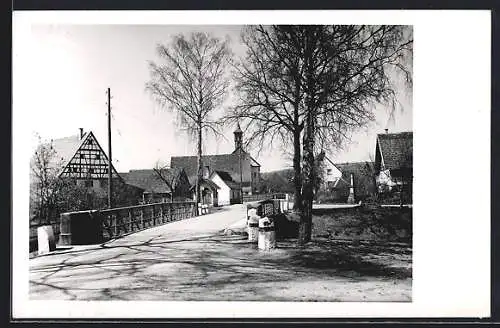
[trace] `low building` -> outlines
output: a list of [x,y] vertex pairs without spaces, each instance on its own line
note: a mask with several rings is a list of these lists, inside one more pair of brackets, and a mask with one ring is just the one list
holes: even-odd
[[182,201],[190,199],[191,195],[190,190],[191,185],[190,185],[186,174],[183,169],[163,168],[165,169],[145,169],[131,170],[125,173],[120,173],[126,184],[139,188],[143,190],[142,197],[142,203],[170,202],[171,201]]
[[220,206],[238,203],[242,202],[241,201],[241,189],[239,184],[233,180],[231,176],[228,172],[222,171],[213,171],[210,176],[210,180],[214,182],[220,188],[218,191],[218,205]]

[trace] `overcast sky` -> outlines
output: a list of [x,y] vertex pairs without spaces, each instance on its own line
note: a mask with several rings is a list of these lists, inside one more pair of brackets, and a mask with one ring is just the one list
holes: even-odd
[[[185,134],[176,127],[175,115],[160,108],[145,90],[145,84],[149,77],[147,61],[156,59],[155,48],[157,43],[167,43],[173,34],[206,31],[220,37],[230,36],[233,52],[238,56],[243,54],[244,48],[239,42],[240,26],[186,26],[88,25],[70,25],[58,26],[38,25],[32,27],[30,40],[27,48],[23,48],[24,57],[30,67],[30,80],[23,85],[33,104],[28,110],[32,134],[32,147],[36,146],[35,132],[40,134],[43,139],[53,139],[77,134],[80,127],[87,131],[92,130],[107,153],[107,124],[106,89],[110,86],[112,95],[112,136],[114,165],[120,173],[131,169],[152,168],[158,160],[166,162],[174,155],[195,155],[195,143],[190,141]],[[377,109],[377,121],[354,136],[351,145],[331,155],[333,162],[366,161],[374,151],[376,134],[387,128],[391,131],[411,131],[413,114],[410,95],[400,92],[399,99],[404,110],[396,112],[395,121],[388,121],[388,109],[381,106]],[[261,171],[268,171],[291,166],[289,160],[274,149],[269,149],[255,158],[262,164]],[[211,137],[205,140],[204,149],[205,154],[219,154],[231,152],[234,146],[231,128],[224,132],[227,140],[215,140]]]

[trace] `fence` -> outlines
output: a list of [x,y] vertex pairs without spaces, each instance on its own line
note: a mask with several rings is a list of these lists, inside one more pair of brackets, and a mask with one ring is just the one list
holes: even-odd
[[[195,202],[168,202],[116,208],[97,211],[94,211],[97,219],[100,220],[100,239],[104,241],[115,238],[130,233],[171,222],[189,218],[194,216]],[[30,225],[30,252],[37,250],[37,228],[44,224]],[[56,240],[56,242],[60,239],[61,226],[60,219],[55,222],[51,222]],[[62,213],[65,214],[75,214],[78,212]],[[73,240],[76,236],[73,232]],[[83,220],[84,226],[87,221]]]
[[243,196],[243,202],[252,202],[265,200],[270,199],[282,199],[282,200],[287,198],[287,194],[285,193],[273,193],[271,194],[265,194],[247,195]]
[[133,232],[164,224],[170,222],[189,218],[195,216],[195,202],[171,202],[167,203],[160,203],[132,206],[98,211],[101,217],[102,239],[107,240],[114,238]]

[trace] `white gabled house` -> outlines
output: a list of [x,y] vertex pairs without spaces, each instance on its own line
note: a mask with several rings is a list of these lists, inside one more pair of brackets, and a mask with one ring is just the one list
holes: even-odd
[[228,172],[222,171],[213,171],[209,179],[219,186],[218,195],[218,205],[228,205],[238,203],[240,202],[241,194],[241,189],[239,184],[233,180],[231,176]]

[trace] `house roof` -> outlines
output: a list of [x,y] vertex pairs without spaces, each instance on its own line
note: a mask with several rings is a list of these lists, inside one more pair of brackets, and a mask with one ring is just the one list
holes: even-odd
[[370,169],[366,166],[369,165],[367,162],[348,162],[346,163],[339,163],[335,164],[338,169],[342,172],[342,178],[349,186],[350,184],[350,177],[352,173],[354,177],[370,175]]
[[[209,166],[210,170],[223,171],[231,173],[240,172],[240,155],[236,153],[232,154],[210,155],[202,156],[202,166]],[[189,178],[190,182],[197,176],[197,156],[171,156],[171,167],[184,168],[186,173]],[[247,153],[242,153],[243,156],[248,156],[251,161],[253,166],[261,166]]]
[[[125,183],[142,189],[146,192],[161,193],[171,193],[171,189],[165,181],[152,169],[142,169],[138,170],[131,170],[127,173],[120,173]],[[159,170],[161,175],[169,182],[180,175],[182,170],[177,168],[173,169],[163,169]]]
[[404,168],[412,168],[413,156],[413,132],[402,132],[400,133],[385,133],[377,135],[377,147],[380,152],[382,161],[384,165],[385,169],[394,170]]
[[228,172],[224,171],[216,171],[213,173],[216,173],[223,181],[229,188],[234,189],[240,189],[240,184],[234,181],[230,174]]
[[[201,184],[199,185],[205,184],[212,188],[213,189],[220,189],[220,187],[214,182],[208,179],[201,178],[203,179],[200,180]],[[190,189],[191,190],[193,190],[196,186],[197,185],[192,185]]]
[[234,182],[234,181],[229,173],[225,171],[221,171],[217,170],[216,172],[220,177],[223,181],[228,182]]
[[[107,156],[103,149],[101,148],[97,139],[93,133],[90,131],[84,133],[81,138],[79,135],[74,135],[66,137],[56,139],[52,139],[50,142],[55,153],[49,160],[48,167],[54,170],[58,176],[63,173],[63,169],[69,164],[77,152],[87,140],[89,138],[93,138],[102,152],[107,162]],[[113,174],[120,176],[116,171],[113,165]],[[45,143],[44,146],[46,146],[50,143]]]
[[335,188],[342,190],[348,191],[350,187],[351,183],[351,174],[353,175],[353,179],[355,191],[358,195],[368,193],[376,188],[372,177],[373,173],[373,168],[369,162],[348,162],[346,163],[339,163],[335,164],[338,169],[342,172],[342,176],[335,184]]

